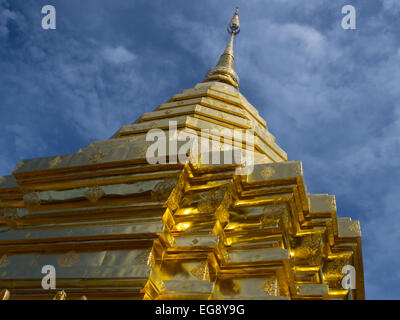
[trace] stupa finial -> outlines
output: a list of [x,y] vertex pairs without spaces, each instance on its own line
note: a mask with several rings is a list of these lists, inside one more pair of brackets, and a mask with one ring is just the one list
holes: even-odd
[[236,7],[236,10],[233,17],[230,22],[228,26],[228,33],[236,35],[240,32],[239,14],[239,7]]
[[233,44],[234,38],[240,31],[239,13],[238,12],[239,7],[236,7],[236,10],[231,20],[228,25],[227,29],[231,36],[229,41],[225,50],[221,56],[216,66],[209,71],[204,82],[213,81],[219,81],[227,83],[232,85],[237,88],[239,84],[239,78],[235,71],[234,62]]

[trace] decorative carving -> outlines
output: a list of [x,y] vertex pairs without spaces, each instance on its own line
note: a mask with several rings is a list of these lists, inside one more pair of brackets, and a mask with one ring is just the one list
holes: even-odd
[[218,208],[222,201],[227,191],[227,187],[222,187],[224,188],[220,188],[214,189],[205,193],[201,194],[201,199],[198,204],[198,210],[201,212],[213,212]]
[[94,203],[98,201],[105,193],[103,189],[98,186],[92,186],[94,187],[90,187],[85,193],[85,196],[89,201]]
[[336,202],[334,197],[329,197],[329,198],[325,200],[325,204],[332,210],[336,210]]
[[152,266],[153,266],[155,262],[152,248],[149,248],[145,250],[137,256],[135,258],[136,261],[142,264],[146,264]]
[[288,222],[288,215],[286,210],[285,205],[279,204],[272,204],[274,205],[269,205],[263,208],[262,213],[263,211],[263,215],[260,219],[260,221],[261,225],[266,226],[276,223],[278,219],[282,219],[283,223],[287,226]]
[[4,254],[0,259],[0,268],[5,267],[10,263],[7,255]]
[[54,167],[61,162],[61,158],[62,157],[58,156],[56,157],[49,162],[49,167],[52,168]]
[[215,215],[218,220],[223,223],[228,222],[229,220],[230,215],[229,213],[229,209],[232,203],[232,199],[233,195],[232,194],[232,190],[231,186],[229,187],[223,187],[221,191],[222,196],[222,200],[218,206],[216,212],[215,210]]
[[171,235],[173,234],[167,233],[165,238],[170,246],[173,247],[176,245],[176,241],[174,237]]
[[186,289],[185,290],[189,289],[190,286],[189,285],[186,281],[182,286],[182,289]]
[[185,176],[182,174],[177,181],[175,186],[172,190],[167,202],[168,208],[172,211],[174,211],[179,208],[179,205],[181,201],[185,186]]
[[327,261],[325,264],[324,269],[324,273],[325,273],[330,276],[335,276],[339,278],[341,278],[345,275],[341,272],[344,265],[348,264],[348,259],[333,259],[335,260]]
[[65,291],[63,290],[59,291],[58,290],[54,297],[53,300],[66,300],[67,295]]
[[23,196],[23,200],[25,204],[26,205],[28,206],[33,205],[40,205],[40,197],[38,193],[34,192],[29,192],[31,193],[27,193]]
[[270,277],[272,278],[268,278],[262,285],[261,288],[270,296],[278,296],[279,294],[278,282],[276,277]]
[[240,284],[236,281],[234,279],[233,287],[232,285],[232,290],[235,294],[239,293],[241,288]]
[[302,166],[301,165],[297,165],[299,166],[296,166],[295,171],[296,174],[300,176],[304,175],[303,174]]
[[167,179],[158,183],[157,183],[153,190],[151,192],[151,199],[154,201],[163,201],[167,200],[177,183],[177,179]]
[[322,242],[322,238],[320,234],[310,234],[312,235],[305,236],[302,241],[302,245],[308,247],[306,248],[310,248],[313,253],[315,253],[319,250],[321,249]]
[[155,281],[155,283],[159,290],[161,292],[165,291],[166,287],[163,281],[161,280],[157,280],[159,281]]
[[202,262],[190,270],[191,274],[193,275],[200,280],[210,280],[209,273],[208,261],[204,261]]
[[68,252],[58,259],[58,264],[62,267],[70,267],[79,262],[80,260],[78,254],[74,251],[73,250]]
[[272,217],[268,215],[265,215],[260,218],[260,223],[262,227],[270,226],[275,224],[277,220],[277,218],[276,217]]
[[273,176],[276,172],[273,168],[268,166],[269,167],[264,168],[261,172],[262,173],[260,173],[263,178],[268,179]]
[[99,161],[104,158],[107,154],[104,150],[101,149],[91,154],[88,159],[93,162],[95,163]]
[[142,146],[141,146],[137,152],[137,154],[139,157],[140,158],[144,158],[146,157],[147,149],[148,151],[148,146],[146,145]]
[[136,142],[138,138],[137,136],[131,136],[133,137],[129,137],[128,140],[129,143]]
[[361,236],[361,232],[360,225],[359,221],[354,221],[349,227],[348,229],[353,232],[359,235],[360,236]]
[[321,235],[319,234],[311,234],[304,236],[301,240],[301,245],[295,249],[295,253],[296,257],[303,259],[312,257],[310,258],[314,259],[315,257],[319,257],[322,258],[321,254],[322,252],[323,241]]

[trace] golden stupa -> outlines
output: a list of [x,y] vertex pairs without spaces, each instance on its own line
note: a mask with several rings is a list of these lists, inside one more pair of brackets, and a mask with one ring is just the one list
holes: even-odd
[[[304,183],[301,161],[287,161],[287,154],[275,143],[275,137],[268,131],[266,122],[238,90],[239,79],[234,68],[233,41],[240,28],[237,10],[229,25],[230,40],[217,65],[209,71],[204,81],[193,88],[174,95],[168,102],[160,105],[155,111],[143,114],[135,123],[124,126],[110,139],[95,142],[73,154],[39,158],[20,161],[13,173],[0,179],[0,299],[298,299],[365,299],[364,287],[360,224],[348,218],[337,218],[335,196],[324,194],[309,194]],[[208,164],[201,155],[195,161],[159,163],[149,163],[146,154],[150,144],[145,135],[152,129],[158,128],[168,132],[172,120],[178,130],[196,135],[211,129],[253,130],[255,136],[251,146],[254,151],[254,167],[251,173],[240,174],[241,164]],[[56,288],[43,288],[43,266],[54,266]],[[345,265],[355,269],[354,287],[344,289],[343,282]],[[220,142],[224,145],[246,147],[221,136]],[[224,147],[220,148],[213,151],[224,153]],[[214,139],[211,134],[206,140]]]

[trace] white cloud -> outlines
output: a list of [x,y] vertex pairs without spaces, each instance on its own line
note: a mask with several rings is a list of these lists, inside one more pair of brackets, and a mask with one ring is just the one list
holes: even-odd
[[383,0],[383,6],[384,10],[388,11],[392,13],[398,13],[400,10],[400,2],[397,0]]
[[314,28],[309,26],[296,24],[297,23],[290,23],[288,24],[279,25],[277,24],[272,24],[268,26],[265,26],[268,31],[270,37],[275,36],[278,41],[287,45],[296,45],[300,47],[299,49],[312,56],[321,56],[325,54],[325,47],[326,45],[324,37],[321,33]]
[[102,50],[103,57],[108,61],[112,63],[119,64],[130,62],[136,59],[136,55],[129,51],[123,46],[119,46],[115,47],[107,47]]

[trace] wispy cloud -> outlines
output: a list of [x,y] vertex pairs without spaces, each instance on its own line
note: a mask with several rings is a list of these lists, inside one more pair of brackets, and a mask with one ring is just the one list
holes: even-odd
[[102,50],[102,53],[105,59],[111,63],[120,64],[126,63],[135,60],[136,56],[121,45],[114,48],[112,47],[107,47]]
[[388,11],[392,14],[396,14],[396,13],[400,12],[400,5],[399,1],[393,0],[383,0],[383,8]]
[[[399,237],[400,209],[396,200],[400,191],[400,103],[400,41],[398,31],[400,26],[396,15],[399,11],[398,1],[368,2],[356,0],[351,3],[357,8],[358,30],[342,30],[341,25],[341,9],[348,1],[253,0],[240,3],[242,31],[238,36],[235,51],[237,71],[241,79],[241,91],[266,119],[270,130],[292,160],[302,160],[309,192],[337,194],[338,215],[361,219],[362,226],[367,298],[400,298],[399,259],[395,253]],[[227,42],[226,24],[232,13],[232,4],[227,0],[216,1],[208,0],[199,3],[176,0],[168,2],[138,0],[134,3],[116,0],[112,4],[105,0],[69,1],[67,5],[57,4],[57,30],[45,31],[40,28],[40,6],[35,2],[15,2],[0,0],[0,120],[3,130],[0,140],[0,172],[7,175],[21,158],[72,152],[96,139],[107,139],[121,126],[137,119],[141,113],[150,111],[179,91],[194,86],[217,61]],[[391,270],[383,280],[380,270]]]

